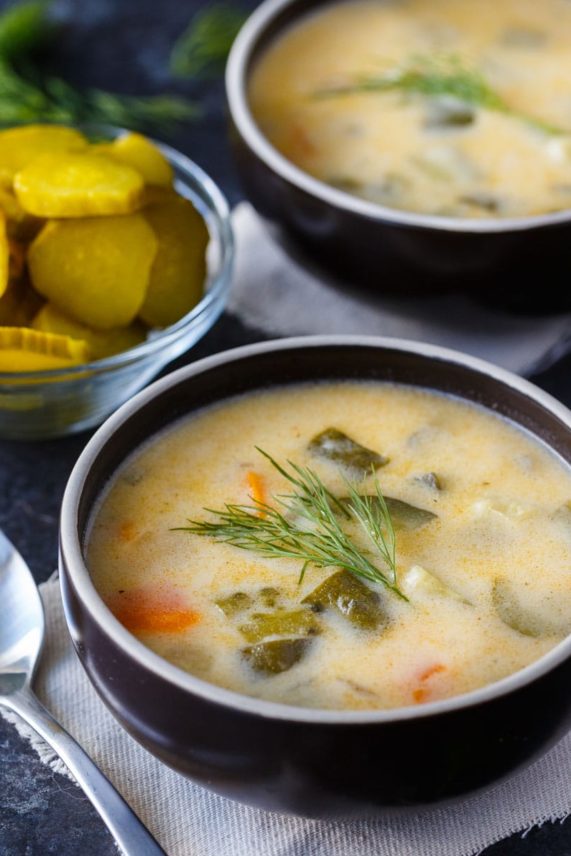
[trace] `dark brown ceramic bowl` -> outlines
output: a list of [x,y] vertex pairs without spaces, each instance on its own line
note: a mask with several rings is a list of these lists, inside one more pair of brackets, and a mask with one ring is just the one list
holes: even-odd
[[114,617],[95,590],[84,561],[84,543],[91,516],[110,477],[137,446],[180,417],[234,395],[280,385],[326,379],[376,379],[435,389],[478,403],[505,416],[537,436],[571,465],[571,413],[562,405],[524,380],[486,363],[452,351],[398,340],[357,337],[314,337],[265,343],[233,350],[192,364],[151,385],[113,415],[88,443],[69,480],[62,506],[60,572],[66,617],[74,645],[95,688],[119,721],[134,738],[168,765],[218,793],[263,808],[317,817],[357,816],[424,805],[456,798],[494,782],[541,754],[569,730],[571,707],[571,637],[535,663],[500,682],[453,699],[389,711],[339,711],[308,709],[254,699],[207,683],[164,661],[129,633]]
[[396,210],[357,198],[313,178],[284,157],[267,140],[255,122],[248,104],[248,80],[257,60],[278,34],[305,14],[331,1],[327,0],[265,0],[249,18],[235,42],[227,65],[226,86],[236,161],[245,192],[275,234],[301,260],[346,284],[366,286],[379,292],[406,295],[453,291],[461,291],[510,305],[538,308],[571,306],[569,279],[571,272],[571,211],[514,219],[466,219],[437,217]]

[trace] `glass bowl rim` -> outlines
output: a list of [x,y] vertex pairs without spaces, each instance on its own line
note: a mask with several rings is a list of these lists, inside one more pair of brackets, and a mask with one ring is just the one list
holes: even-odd
[[[192,310],[177,321],[138,345],[108,357],[69,367],[23,372],[0,372],[0,385],[14,390],[20,385],[28,387],[43,382],[72,381],[86,375],[103,374],[108,371],[127,366],[166,348],[177,341],[228,292],[234,257],[235,243],[229,204],[225,196],[213,179],[194,161],[173,147],[151,137],[147,137],[182,174],[181,178],[191,186],[194,182],[205,191],[209,211],[214,215],[215,231],[213,235],[220,245],[220,263],[209,288],[197,305]],[[101,133],[114,138],[130,133],[129,129],[112,126],[96,126],[82,130]]]

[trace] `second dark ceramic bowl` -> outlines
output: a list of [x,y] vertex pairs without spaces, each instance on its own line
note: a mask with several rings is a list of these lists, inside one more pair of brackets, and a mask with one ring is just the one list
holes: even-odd
[[452,351],[397,340],[356,337],[316,337],[271,342],[230,351],[190,365],[151,385],[113,415],[90,441],[70,477],[62,506],[60,569],[65,614],[74,645],[95,688],[119,721],[135,739],[168,765],[218,793],[262,808],[315,817],[360,816],[421,806],[455,798],[495,782],[542,753],[569,730],[571,712],[571,637],[564,641],[538,661],[506,679],[460,697],[391,711],[337,711],[300,708],[251,698],[207,683],[164,661],[129,633],[110,612],[94,587],[84,560],[84,543],[91,516],[108,481],[135,448],[180,417],[234,395],[286,384],[331,379],[382,380],[445,391],[504,415],[535,435],[571,464],[571,412],[527,382],[493,366]]
[[331,1],[327,0],[266,0],[249,18],[235,42],[227,65],[226,84],[236,162],[247,195],[285,247],[304,262],[345,284],[365,286],[380,293],[428,295],[439,292],[467,292],[484,299],[517,307],[539,309],[571,307],[568,283],[571,272],[571,211],[514,219],[465,219],[437,217],[396,210],[363,200],[328,185],[310,176],[279,153],[269,142],[255,122],[248,103],[248,82],[257,59],[279,34],[304,15]]

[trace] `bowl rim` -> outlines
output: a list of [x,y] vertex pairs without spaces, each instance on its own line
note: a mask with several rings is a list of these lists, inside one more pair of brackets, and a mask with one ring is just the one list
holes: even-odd
[[571,222],[571,209],[550,213],[511,218],[457,218],[423,214],[395,209],[362,199],[330,185],[312,176],[291,162],[272,145],[259,128],[249,107],[247,92],[247,85],[252,57],[268,28],[287,7],[296,4],[300,4],[299,15],[311,14],[311,10],[304,10],[299,0],[264,0],[247,19],[234,42],[226,66],[225,83],[229,111],[236,129],[253,152],[270,170],[287,182],[324,203],[370,220],[376,220],[402,226],[451,232],[482,234],[516,232]]
[[[491,378],[501,386],[507,386],[539,404],[563,422],[571,433],[571,411],[563,404],[528,381],[491,363],[454,350],[398,338],[351,335],[327,335],[288,338],[247,345],[205,358],[175,371],[147,387],[122,406],[98,429],[81,454],[69,478],[62,502],[60,522],[60,576],[67,574],[80,600],[96,622],[119,648],[139,665],[184,691],[210,702],[263,718],[318,724],[354,725],[392,723],[443,715],[492,701],[520,689],[545,675],[571,656],[571,635],[526,667],[498,681],[467,693],[443,700],[388,710],[345,711],[295,706],[251,697],[210,683],[182,670],[153,652],[120,624],[95,589],[84,560],[77,528],[78,514],[84,484],[99,453],[121,425],[147,403],[180,382],[216,367],[275,351],[310,348],[359,346],[379,350],[393,350],[462,366]],[[70,632],[73,624],[66,612],[66,619]]]
[[[175,323],[161,330],[138,345],[108,357],[71,367],[23,372],[0,372],[0,385],[13,390],[24,384],[29,392],[31,384],[59,381],[65,382],[83,378],[87,373],[91,376],[122,368],[161,351],[177,341],[202,317],[210,312],[229,291],[235,252],[235,241],[229,204],[224,194],[211,177],[194,161],[173,147],[147,135],[147,138],[163,153],[171,165],[180,171],[182,181],[188,184],[190,191],[195,193],[194,183],[204,191],[208,200],[208,210],[213,216],[214,230],[209,230],[210,240],[214,239],[219,244],[220,256],[218,268],[213,276],[207,276],[206,282],[209,286],[199,303]],[[102,133],[114,139],[130,133],[129,129],[112,126],[95,126],[83,130]]]

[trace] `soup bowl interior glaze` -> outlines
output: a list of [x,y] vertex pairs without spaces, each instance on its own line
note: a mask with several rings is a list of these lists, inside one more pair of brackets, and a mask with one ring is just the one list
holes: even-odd
[[247,196],[268,224],[273,235],[301,262],[347,287],[359,286],[393,295],[465,292],[488,302],[519,309],[568,308],[571,302],[565,287],[569,269],[567,246],[571,232],[571,210],[524,217],[468,219],[429,215],[394,209],[360,198],[314,178],[283,156],[268,140],[258,126],[250,108],[248,90],[251,74],[259,58],[278,36],[305,15],[332,3],[326,0],[265,0],[248,19],[232,48],[226,71],[226,90],[231,121],[231,135],[237,167]]
[[242,393],[299,382],[342,379],[387,381],[442,391],[479,404],[523,427],[571,465],[571,414],[564,406],[520,378],[481,361],[439,348],[396,340],[359,337],[314,337],[265,343],[230,351],[179,370],[145,390],[111,417],[88,444],[70,478],[62,506],[60,564],[64,608],[73,642],[92,683],[114,715],[133,737],[169,766],[218,793],[258,807],[314,817],[351,817],[419,807],[454,799],[494,783],[541,754],[568,731],[571,708],[571,641],[570,637],[528,667],[496,683],[456,698],[388,711],[338,711],[301,708],[252,698],[206,683],[163,660],[131,635],[116,619],[95,590],[84,560],[85,535],[98,498],[113,474],[136,447],[179,418],[208,405]]

